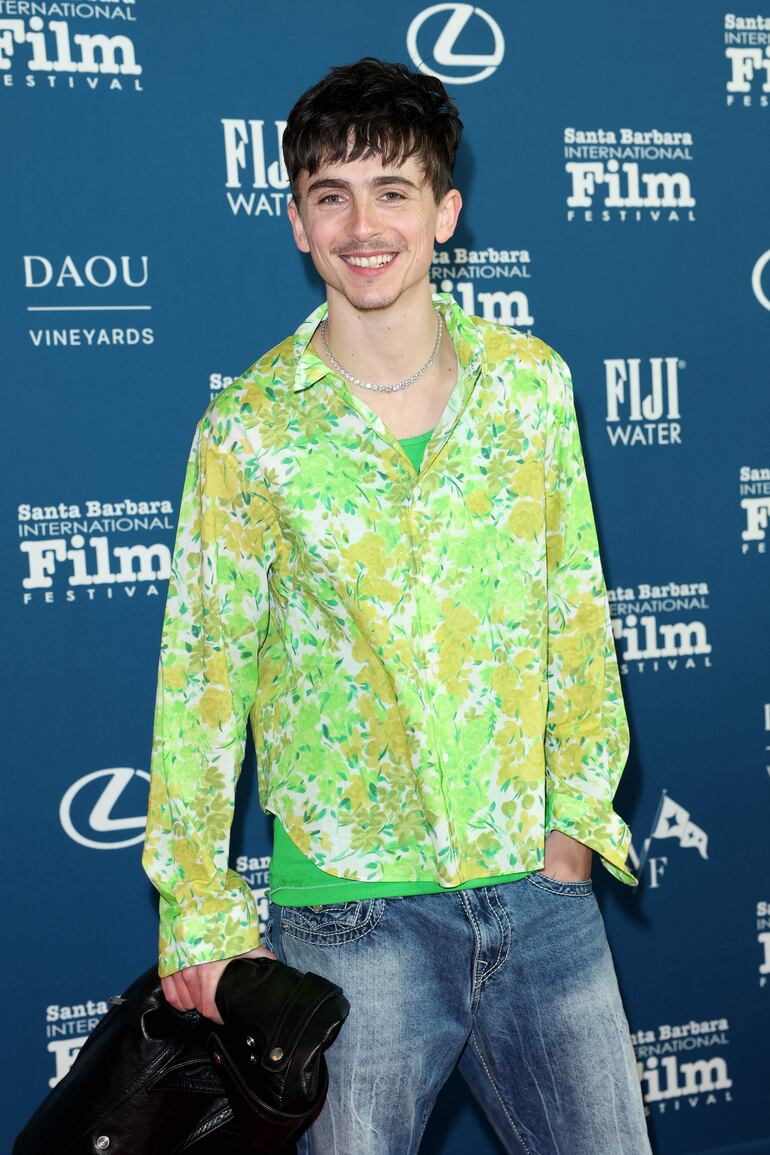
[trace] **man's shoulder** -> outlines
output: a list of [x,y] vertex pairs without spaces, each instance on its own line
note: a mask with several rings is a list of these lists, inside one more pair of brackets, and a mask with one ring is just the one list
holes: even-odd
[[543,371],[556,371],[562,374],[566,369],[566,365],[561,355],[550,345],[532,333],[500,322],[490,321],[478,316],[472,316],[472,320],[479,330],[485,349],[489,370],[504,366]]
[[203,416],[215,427],[222,427],[237,422],[247,428],[275,404],[283,388],[289,388],[293,382],[296,365],[294,350],[294,335],[286,338],[265,353],[247,369],[222,389],[211,401]]

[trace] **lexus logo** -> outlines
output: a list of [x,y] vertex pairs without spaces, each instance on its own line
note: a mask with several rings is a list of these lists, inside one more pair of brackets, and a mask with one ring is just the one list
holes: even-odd
[[[112,812],[134,778],[150,781],[148,772],[127,767],[116,767],[96,771],[82,777],[66,790],[60,804],[59,815],[63,830],[76,842],[92,849],[109,850],[131,846],[143,841],[146,815],[131,817],[114,817]],[[115,834],[135,830],[140,832],[127,838],[115,838]],[[146,795],[143,791],[142,797],[146,806]],[[140,793],[136,790],[136,803]]]
[[770,311],[770,299],[763,286],[762,280],[764,272],[770,261],[770,250],[766,250],[760,257],[753,268],[751,282],[753,291],[760,305],[764,308]]
[[[482,9],[467,3],[454,2],[435,4],[421,11],[412,21],[407,32],[407,49],[411,59],[419,71],[436,77],[446,83],[467,84],[479,82],[491,76],[503,59],[505,46],[502,30],[495,20]],[[484,23],[492,38],[492,51],[487,53],[455,53],[454,49],[458,40],[473,16]],[[449,13],[448,18],[431,48],[430,30],[419,36],[426,22],[439,13]],[[425,63],[426,58],[433,61],[444,70],[439,71]],[[440,21],[433,21],[435,28],[440,27]]]

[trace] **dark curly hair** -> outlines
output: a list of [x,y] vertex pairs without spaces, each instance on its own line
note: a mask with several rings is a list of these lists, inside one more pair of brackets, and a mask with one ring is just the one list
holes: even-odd
[[412,71],[403,64],[385,62],[373,57],[365,57],[352,64],[331,68],[326,76],[302,95],[290,111],[283,137],[283,153],[293,195],[297,199],[299,174],[303,169],[312,175],[324,164],[344,162],[379,154],[384,165],[400,164],[413,154],[420,160],[437,204],[451,187],[455,157],[463,126],[457,109],[438,78]]

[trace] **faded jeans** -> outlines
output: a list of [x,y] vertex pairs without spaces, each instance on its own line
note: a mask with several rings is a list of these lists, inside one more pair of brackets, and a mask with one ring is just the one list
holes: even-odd
[[631,1041],[602,917],[590,882],[559,882],[540,872],[515,882],[469,890],[400,898],[377,898],[298,909],[271,904],[266,943],[288,965],[321,974],[342,986],[352,1010],[337,1039],[326,1055],[331,1082],[328,1097],[313,1125],[298,1140],[299,1155],[411,1155],[417,1151],[436,1097],[456,1065],[507,1151],[521,1155],[650,1155],[642,1098]]

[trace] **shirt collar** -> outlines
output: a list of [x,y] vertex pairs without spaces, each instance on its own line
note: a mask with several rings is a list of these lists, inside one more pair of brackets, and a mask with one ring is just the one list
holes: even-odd
[[[475,371],[486,368],[485,348],[480,328],[475,318],[466,313],[450,293],[437,292],[432,294],[434,305],[440,310],[458,357],[460,375],[475,375]],[[323,302],[303,321],[294,334],[294,353],[296,364],[293,389],[297,392],[310,387],[332,371],[315,352],[310,342],[315,330],[328,312],[328,302]]]

